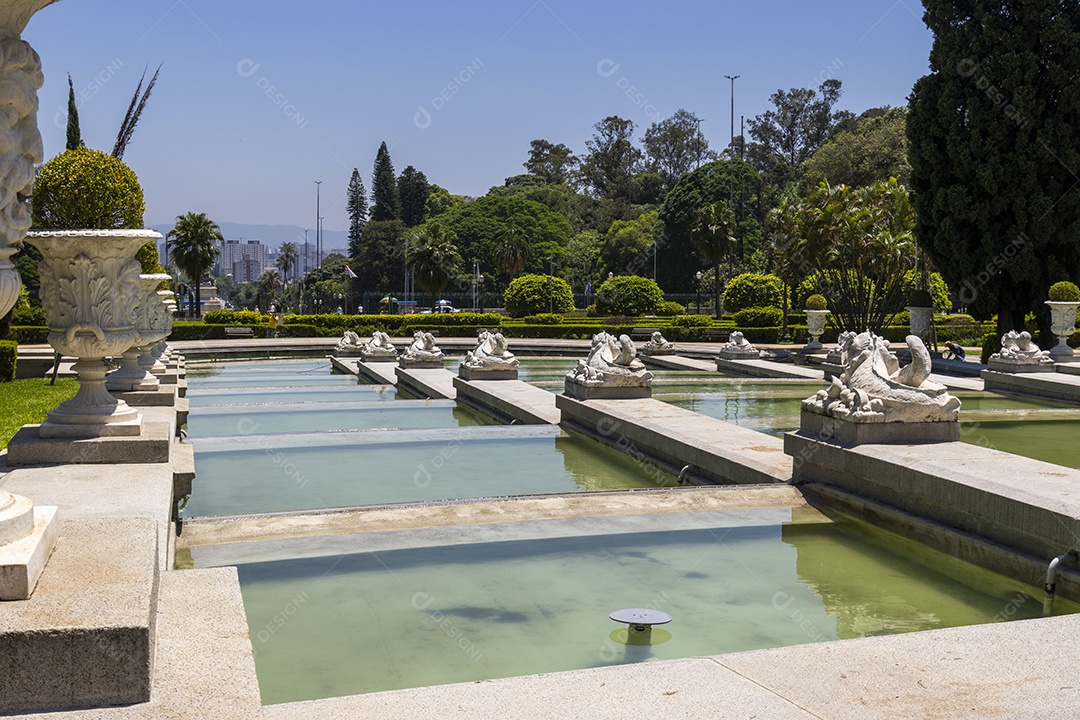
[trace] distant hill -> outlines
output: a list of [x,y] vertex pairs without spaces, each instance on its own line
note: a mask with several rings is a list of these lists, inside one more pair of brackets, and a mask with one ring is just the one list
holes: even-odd
[[[258,240],[276,251],[284,241],[296,243],[298,251],[303,252],[304,227],[288,225],[272,225],[219,222],[219,226],[226,240]],[[340,251],[344,253],[348,247],[347,232],[323,229],[323,248],[325,252]],[[150,228],[164,235],[173,228],[173,223],[154,225]],[[311,252],[314,253],[315,232],[312,230],[307,233]]]

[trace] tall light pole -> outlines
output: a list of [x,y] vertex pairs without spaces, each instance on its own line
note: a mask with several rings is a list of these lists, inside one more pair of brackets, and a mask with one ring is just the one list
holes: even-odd
[[305,236],[304,250],[304,254],[303,271],[305,275],[309,269],[310,263],[310,254],[308,242],[308,234],[309,230],[305,228],[304,232]]
[[321,268],[321,255],[320,251],[321,247],[321,234],[320,230],[321,226],[321,216],[320,201],[321,181],[314,181],[317,187],[317,216],[316,238],[315,242],[317,259],[316,266]]
[[[723,76],[731,81],[731,108],[730,143],[729,147],[734,151],[733,145],[734,139],[734,81],[742,76],[738,75],[732,76],[730,75]],[[734,174],[729,164],[729,205],[734,206],[734,194],[733,190],[734,182]]]

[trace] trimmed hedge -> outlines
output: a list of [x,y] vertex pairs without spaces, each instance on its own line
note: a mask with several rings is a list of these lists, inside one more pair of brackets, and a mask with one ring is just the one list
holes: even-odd
[[16,341],[4,340],[0,342],[0,382],[9,382],[15,380],[18,349]]
[[562,323],[564,318],[561,314],[555,313],[539,313],[541,314],[526,316],[524,319],[525,324],[534,325],[558,325]]
[[779,307],[753,307],[745,308],[734,313],[733,317],[735,324],[741,328],[746,327],[764,327],[779,326],[783,318],[783,312]]
[[28,307],[24,308],[17,308],[13,311],[11,321],[12,325],[42,327],[46,326],[46,316],[45,309],[41,307]]
[[514,278],[504,292],[504,306],[511,316],[522,317],[548,311],[566,313],[575,309],[573,295],[568,284],[564,279],[547,275],[527,274]]
[[243,310],[212,310],[203,314],[203,321],[207,324],[216,324],[236,326],[266,322],[267,317],[261,313],[253,311]]
[[627,276],[615,276],[607,279],[596,291],[597,311],[613,315],[633,315],[656,314],[664,303],[663,292],[653,279],[633,275]]
[[49,332],[47,327],[31,326],[16,326],[12,325],[9,330],[8,338],[13,341],[19,344],[46,344],[48,339]]

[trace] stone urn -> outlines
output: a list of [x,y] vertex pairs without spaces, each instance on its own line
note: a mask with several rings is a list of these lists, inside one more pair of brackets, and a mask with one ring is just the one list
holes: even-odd
[[172,326],[172,320],[170,312],[162,293],[168,291],[157,291],[157,286],[172,277],[165,274],[152,275],[156,280],[154,287],[148,294],[146,298],[147,305],[146,310],[150,330],[140,345],[139,365],[145,371],[155,376],[165,375],[168,371],[165,365],[160,359],[160,353],[155,354],[158,347],[171,332]]
[[74,366],[81,384],[75,396],[49,413],[39,432],[40,437],[95,438],[114,436],[138,436],[141,431],[141,415],[109,393],[105,385],[105,376],[110,368],[104,359],[129,349],[139,341],[136,325],[142,297],[139,281],[140,264],[134,257],[142,244],[162,238],[159,233],[148,230],[61,230],[30,233],[25,240],[40,250],[43,258],[39,265],[42,299],[49,331],[48,341],[56,352],[78,359]]
[[909,313],[909,334],[917,336],[925,342],[929,338],[930,334],[934,311],[933,307],[915,306],[907,306],[906,309]]
[[824,346],[820,341],[820,336],[824,334],[825,330],[826,319],[829,314],[830,310],[819,310],[807,309],[803,311],[807,314],[808,332],[811,338],[810,342],[803,349],[809,352],[816,352],[824,350]]
[[1077,310],[1080,306],[1080,302],[1068,301],[1046,301],[1046,303],[1051,309],[1051,329],[1058,339],[1058,344],[1049,351],[1051,358],[1058,362],[1068,362],[1073,359],[1074,351],[1067,343],[1067,338],[1075,332]]
[[170,279],[170,275],[156,274],[139,274],[141,298],[137,313],[135,328],[138,336],[137,343],[123,352],[123,360],[120,368],[108,374],[106,380],[106,388],[114,392],[149,391],[159,387],[159,380],[143,364],[141,360],[163,336],[164,325],[160,318],[164,308],[157,295],[157,287],[162,281]]
[[154,368],[159,364],[164,365],[162,359],[165,357],[168,346],[165,339],[172,333],[175,312],[177,307],[174,299],[175,293],[168,290],[158,290],[157,294],[163,307],[162,311],[165,332],[163,336],[154,346],[150,352],[153,358]]

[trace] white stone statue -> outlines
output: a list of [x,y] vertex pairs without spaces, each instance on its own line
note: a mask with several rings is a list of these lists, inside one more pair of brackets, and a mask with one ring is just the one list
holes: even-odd
[[588,359],[578,361],[578,366],[566,376],[567,382],[590,387],[651,387],[653,376],[637,358],[635,346],[626,334],[616,338],[606,332],[601,332],[592,338],[592,348]]
[[1001,337],[1002,349],[998,352],[991,356],[991,360],[1020,365],[1038,365],[1053,366],[1055,362],[1051,359],[1049,351],[1042,351],[1034,342],[1029,332],[1025,331],[1018,333],[1014,330],[1011,330]]
[[374,361],[392,361],[397,359],[398,355],[397,350],[393,344],[388,334],[382,331],[374,331],[371,339],[362,345],[360,349],[360,354],[365,362]]
[[445,356],[441,349],[436,345],[433,333],[417,330],[414,334],[414,340],[399,359],[400,364],[404,367],[412,366],[441,367]]
[[[21,282],[11,258],[17,251],[31,224],[30,199],[36,166],[43,161],[42,139],[37,127],[36,117],[38,108],[37,89],[43,85],[40,58],[29,44],[16,36],[4,36],[5,27],[0,26],[0,317],[13,307],[19,295]],[[14,3],[5,13],[25,13],[25,18],[7,18],[23,24],[41,3]]]
[[760,358],[760,352],[750,342],[746,340],[744,334],[740,331],[733,331],[730,335],[727,343],[721,350],[719,354],[721,358],[728,359],[756,359]]
[[477,346],[473,350],[468,352],[462,364],[466,367],[476,370],[515,370],[519,365],[519,361],[508,349],[508,345],[502,333],[494,333],[485,330],[480,333]]
[[678,350],[674,344],[664,338],[660,331],[654,331],[651,335],[650,340],[643,345],[642,354],[645,355],[655,356],[676,354]]
[[915,422],[956,422],[961,402],[949,393],[946,387],[928,380],[931,370],[931,358],[925,344],[917,336],[909,335],[906,340],[912,356],[912,363],[902,368],[889,350],[889,342],[867,331],[846,338],[843,351],[849,361],[842,375],[833,379],[830,387],[803,401],[802,407],[804,411],[858,423]]
[[347,330],[335,348],[335,354],[340,356],[359,355],[362,347],[360,338],[357,333]]

